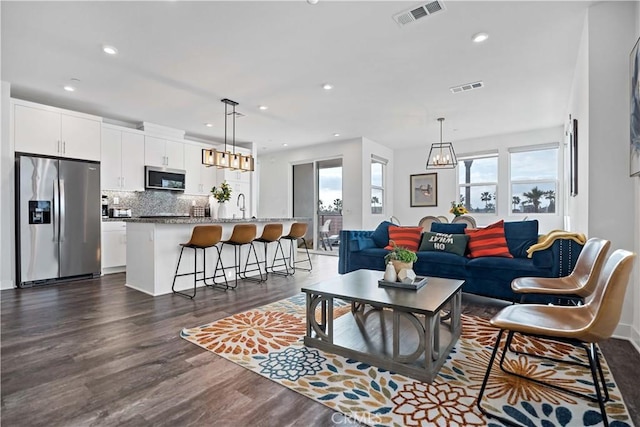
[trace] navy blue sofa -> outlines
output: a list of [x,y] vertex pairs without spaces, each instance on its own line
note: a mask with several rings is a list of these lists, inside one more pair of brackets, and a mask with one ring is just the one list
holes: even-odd
[[[505,236],[509,251],[515,258],[493,257],[470,258],[448,252],[432,251],[417,251],[418,260],[413,268],[417,275],[440,277],[465,280],[462,290],[469,293],[518,302],[521,296],[512,292],[510,284],[514,278],[527,276],[540,277],[561,277],[570,274],[582,248],[580,244],[568,239],[557,240],[548,249],[534,252],[532,258],[527,258],[526,250],[538,240],[538,220],[533,221],[504,222]],[[385,271],[384,257],[389,251],[384,248],[385,243],[385,230],[391,223],[384,221],[375,231],[355,230],[342,230],[340,236],[339,261],[339,273],[343,274],[360,269],[367,269]],[[548,297],[540,301],[552,301]],[[388,230],[386,239],[388,243]]]

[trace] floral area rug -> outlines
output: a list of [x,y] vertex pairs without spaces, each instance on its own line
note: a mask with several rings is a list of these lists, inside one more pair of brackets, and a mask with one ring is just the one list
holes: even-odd
[[[494,419],[487,419],[478,410],[475,403],[486,369],[497,333],[485,319],[462,315],[462,335],[434,381],[428,384],[363,363],[306,346],[301,342],[305,332],[305,295],[301,294],[262,307],[237,314],[199,327],[183,329],[180,334],[182,338],[346,415],[364,424],[392,426],[465,426],[502,425]],[[532,426],[582,426],[603,425],[597,403],[505,374],[495,362],[483,401],[484,407],[520,424]],[[537,358],[509,354],[508,369],[587,393],[593,393],[592,380],[589,370],[577,366],[553,364]],[[516,349],[574,360],[585,360],[584,351],[579,352],[569,345],[520,339],[514,340]],[[632,422],[607,365],[603,359],[603,368],[611,400],[606,404],[611,426],[631,426]],[[334,299],[334,316],[351,315],[349,303]]]

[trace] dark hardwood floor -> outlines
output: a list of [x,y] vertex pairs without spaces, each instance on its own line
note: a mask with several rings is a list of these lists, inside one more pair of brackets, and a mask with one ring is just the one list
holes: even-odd
[[[124,274],[107,275],[101,278],[52,286],[1,292],[1,424],[7,426],[81,426],[104,425],[132,426],[161,425],[220,425],[309,426],[344,425],[351,422],[326,407],[257,375],[179,338],[179,331],[184,327],[196,326],[299,293],[300,286],[337,275],[337,258],[313,255],[314,268],[311,273],[299,271],[292,277],[270,276],[268,284],[242,283],[234,292],[200,288],[195,300],[169,295],[154,298],[124,287]],[[610,340],[602,346],[636,424],[640,425],[640,370],[640,356],[628,341]],[[483,298],[465,295],[463,299],[463,312],[489,317],[504,304]]]

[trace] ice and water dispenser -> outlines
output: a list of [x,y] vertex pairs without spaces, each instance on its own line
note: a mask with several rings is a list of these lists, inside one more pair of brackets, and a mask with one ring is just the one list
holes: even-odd
[[51,201],[28,201],[29,217],[29,224],[51,224]]

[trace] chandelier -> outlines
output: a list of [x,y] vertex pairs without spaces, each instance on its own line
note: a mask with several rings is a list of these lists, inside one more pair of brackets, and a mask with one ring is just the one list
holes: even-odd
[[[239,103],[226,98],[221,100],[225,105],[225,118],[224,151],[213,149],[202,149],[202,164],[208,167],[215,166],[219,168],[228,168],[232,170],[249,171],[254,171],[254,159],[251,154],[247,155],[236,153],[235,138],[235,133],[236,107]],[[232,145],[233,149],[231,152],[227,150],[227,140],[228,116],[232,115]],[[230,114],[228,110],[229,106],[233,107]]]
[[426,165],[426,169],[448,169],[455,168],[458,163],[453,146],[451,142],[442,142],[442,124],[445,119],[443,118],[436,119],[440,122],[440,143],[433,143],[429,152]]

